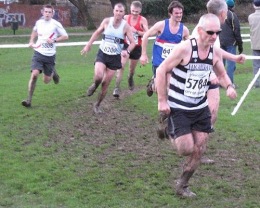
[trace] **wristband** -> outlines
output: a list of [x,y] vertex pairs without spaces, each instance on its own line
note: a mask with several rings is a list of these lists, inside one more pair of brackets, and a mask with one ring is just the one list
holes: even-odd
[[230,84],[228,85],[227,85],[226,89],[227,91],[230,86],[233,87],[233,86],[234,85]]
[[55,37],[54,41],[56,44],[57,41]]

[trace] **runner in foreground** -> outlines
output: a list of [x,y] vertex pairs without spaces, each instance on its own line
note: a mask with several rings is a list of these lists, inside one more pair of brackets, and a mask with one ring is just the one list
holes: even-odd
[[[222,55],[220,48],[213,46],[221,30],[219,18],[213,14],[206,14],[201,17],[197,29],[198,37],[187,40],[177,45],[169,56],[162,63],[157,69],[156,76],[156,84],[158,96],[158,111],[169,115],[168,130],[171,142],[181,156],[187,156],[187,160],[183,166],[183,171],[176,184],[176,194],[182,197],[193,197],[197,195],[188,189],[188,183],[200,163],[202,155],[205,151],[209,133],[211,132],[211,114],[208,105],[206,93],[208,89],[208,82],[211,74],[214,70],[220,83],[226,90],[226,95],[232,99],[236,98],[236,92],[225,70],[222,59]],[[167,83],[166,78],[168,73],[171,73],[169,92],[167,89]]]

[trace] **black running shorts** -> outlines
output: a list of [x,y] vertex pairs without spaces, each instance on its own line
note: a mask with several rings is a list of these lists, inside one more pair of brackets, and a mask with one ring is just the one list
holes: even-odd
[[211,125],[211,114],[209,109],[208,106],[204,108],[197,110],[188,110],[176,109],[172,109],[168,121],[168,131],[169,135],[173,138],[177,138],[186,134],[190,134],[193,130],[203,132],[210,133],[212,132]]
[[104,64],[108,68],[112,70],[117,70],[122,68],[121,59],[121,54],[115,55],[108,55],[104,53],[99,49],[97,54],[95,62],[100,62]]
[[[129,59],[135,60],[139,60],[141,56],[141,52],[142,50],[141,46],[137,45],[136,45],[134,49],[132,50],[130,54]],[[125,43],[124,46],[123,50],[126,50],[127,49],[129,45]]]

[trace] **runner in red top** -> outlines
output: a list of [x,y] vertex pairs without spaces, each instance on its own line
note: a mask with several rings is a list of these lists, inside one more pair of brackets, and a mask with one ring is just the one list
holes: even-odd
[[[140,15],[140,14],[142,10],[142,3],[139,1],[133,1],[130,8],[131,14],[127,15],[125,15],[124,19],[126,20],[131,27],[135,41],[136,45],[134,49],[130,54],[129,52],[127,57],[123,57],[121,58],[122,64],[122,69],[121,69],[117,71],[116,84],[113,94],[113,96],[117,98],[119,97],[120,89],[120,84],[122,79],[124,68],[128,60],[129,59],[130,59],[129,64],[128,85],[130,90],[134,90],[134,82],[133,78],[135,71],[135,69],[141,55],[141,51],[142,37],[144,33],[148,30],[148,22],[146,18]],[[125,46],[123,47],[127,48],[128,46],[128,41],[129,40],[125,39]]]

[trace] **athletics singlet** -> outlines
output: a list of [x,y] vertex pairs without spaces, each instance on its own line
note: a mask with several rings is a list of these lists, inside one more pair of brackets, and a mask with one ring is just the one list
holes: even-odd
[[[140,23],[142,16],[140,15],[138,15],[137,23],[134,25],[135,26],[131,25],[131,21],[132,15],[128,15],[127,19],[127,23],[131,26],[133,26],[136,30],[139,31],[143,32],[143,30]],[[133,35],[135,42],[136,45],[141,46],[142,42],[142,40],[141,35],[140,37],[137,33],[133,33]],[[128,39],[126,37],[126,43],[129,44],[130,44]]]
[[108,55],[117,55],[121,53],[124,43],[124,27],[127,21],[123,20],[118,28],[114,28],[113,24],[114,18],[115,17],[111,17],[109,21],[109,23],[103,34],[102,42],[101,43],[99,48],[100,48],[102,52]]
[[162,62],[170,53],[174,46],[182,41],[183,37],[183,23],[180,23],[178,32],[176,34],[172,34],[169,27],[169,19],[165,19],[165,24],[163,32],[159,35],[157,36],[153,46],[153,58],[152,62],[153,66],[159,66]]
[[207,59],[201,60],[198,55],[198,49],[196,39],[191,39],[192,51],[191,57],[189,62],[186,66],[179,65],[173,70],[170,81],[170,85],[168,95],[168,103],[171,108],[172,109],[176,108],[186,110],[195,110],[204,108],[208,105],[207,100],[206,93],[208,89],[208,83],[210,74],[213,70],[213,47],[211,46],[208,54]]

